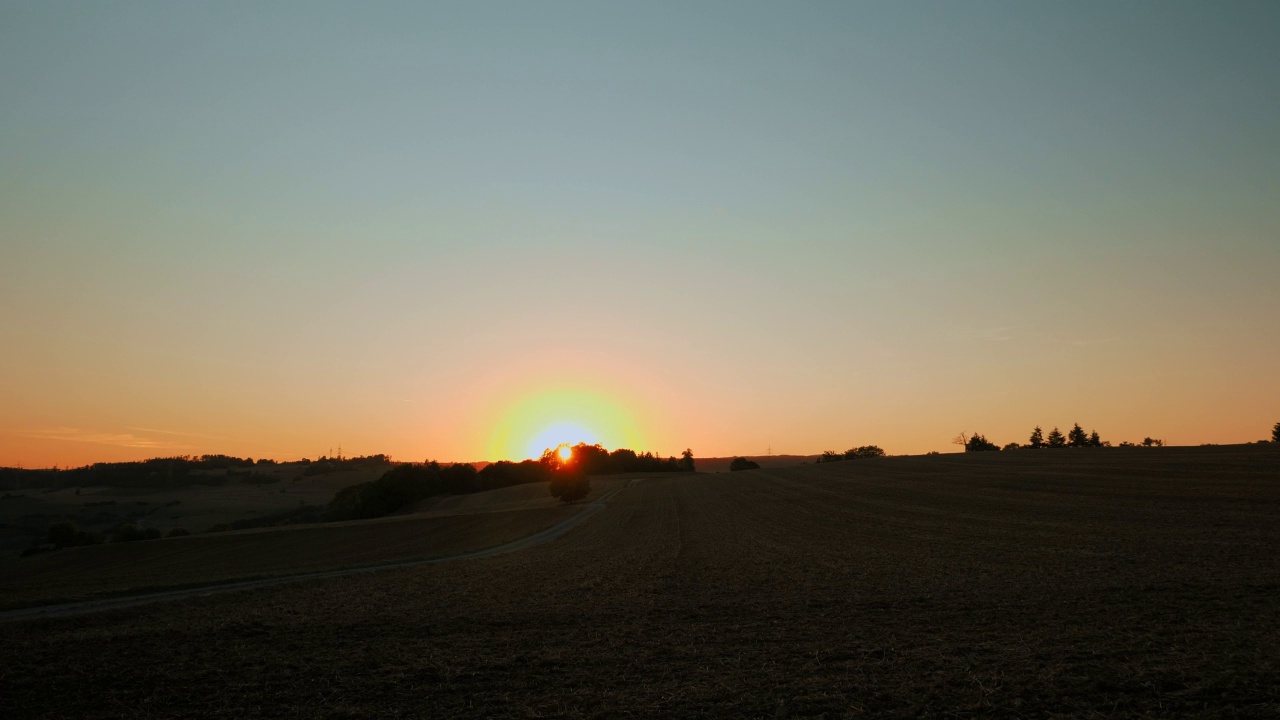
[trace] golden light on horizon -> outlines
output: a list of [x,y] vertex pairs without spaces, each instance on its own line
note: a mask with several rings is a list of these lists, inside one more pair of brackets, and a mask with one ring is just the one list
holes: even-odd
[[489,447],[489,457],[493,459],[537,459],[548,449],[579,444],[599,444],[609,449],[624,447],[644,450],[644,440],[630,412],[609,394],[599,390],[568,386],[543,387],[518,399],[506,408],[492,436]]
[[564,444],[559,447],[558,454],[561,460],[565,462],[569,461],[573,455],[573,451],[570,445]]

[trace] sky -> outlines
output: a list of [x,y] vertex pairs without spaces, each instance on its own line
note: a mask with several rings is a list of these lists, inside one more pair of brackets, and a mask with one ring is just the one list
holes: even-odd
[[208,453],[280,459],[386,453],[399,460],[517,460],[556,442],[581,440],[672,455],[809,454],[875,443],[891,454],[958,451],[950,442],[961,431],[1024,443],[1033,426],[1094,429],[1111,442],[1156,437],[1178,445],[1265,439],[1280,416],[1280,5],[1269,2],[800,2],[99,3],[1,1],[0,6],[0,465],[37,467]]

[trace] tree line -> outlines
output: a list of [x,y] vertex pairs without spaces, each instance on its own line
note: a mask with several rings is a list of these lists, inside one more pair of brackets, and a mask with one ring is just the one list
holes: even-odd
[[[1101,447],[1112,447],[1111,441],[1103,441],[1096,430],[1086,433],[1080,424],[1075,423],[1065,436],[1055,425],[1046,436],[1041,426],[1035,426],[1025,444],[1014,442],[1001,446],[988,440],[985,435],[978,433],[970,435],[963,432],[954,439],[953,443],[963,446],[966,452],[980,452],[1023,449],[1037,450],[1042,449]],[[1121,442],[1119,447],[1161,447],[1165,445],[1165,440],[1147,437],[1139,443]]]
[[[98,486],[129,487],[168,487],[190,485],[218,485],[236,481],[251,483],[272,482],[276,480],[271,473],[259,471],[282,464],[274,460],[263,458],[257,460],[220,454],[207,454],[199,456],[176,456],[126,462],[104,462],[76,468],[33,469],[0,467],[0,490],[15,490],[34,488],[60,488]],[[341,471],[368,469],[391,464],[390,456],[382,454],[349,458],[322,457],[314,462],[306,457],[295,462],[304,466],[303,476],[312,476]]]
[[561,459],[557,448],[548,449],[539,460],[526,460],[521,462],[501,461],[490,464],[478,471],[471,464],[442,465],[436,462],[397,465],[375,480],[346,487],[337,492],[322,514],[324,520],[333,521],[379,517],[403,510],[430,497],[473,493],[538,482],[550,482],[552,495],[568,503],[585,496],[589,488],[587,476],[640,472],[693,472],[695,468],[692,451],[686,449],[680,458],[660,458],[651,453],[637,453],[629,449],[620,449],[610,452],[599,445],[581,443],[570,448],[570,460]]
[[817,463],[825,463],[868,458],[885,457],[885,451],[879,447],[874,445],[867,445],[851,448],[842,453],[831,451],[825,451],[814,461]]

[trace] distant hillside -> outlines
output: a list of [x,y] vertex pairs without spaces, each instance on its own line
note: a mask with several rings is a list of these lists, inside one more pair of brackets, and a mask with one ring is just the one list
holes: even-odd
[[744,457],[757,463],[763,468],[770,467],[791,466],[813,462],[821,455],[766,455],[764,456],[736,456],[703,458],[699,457],[695,458],[696,471],[701,472],[728,472],[730,463],[737,457]]

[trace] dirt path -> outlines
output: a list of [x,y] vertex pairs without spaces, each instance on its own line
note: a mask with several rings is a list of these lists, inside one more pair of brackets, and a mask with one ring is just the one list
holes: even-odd
[[197,587],[18,609],[0,612],[0,623],[38,618],[63,617],[131,607],[170,600],[259,588],[294,582],[376,572],[385,570],[488,557],[528,549],[564,535],[604,508],[607,500],[636,481],[632,480],[591,503],[584,505],[580,511],[557,524],[521,539],[488,548],[443,557],[290,575],[244,581],[222,583]]

